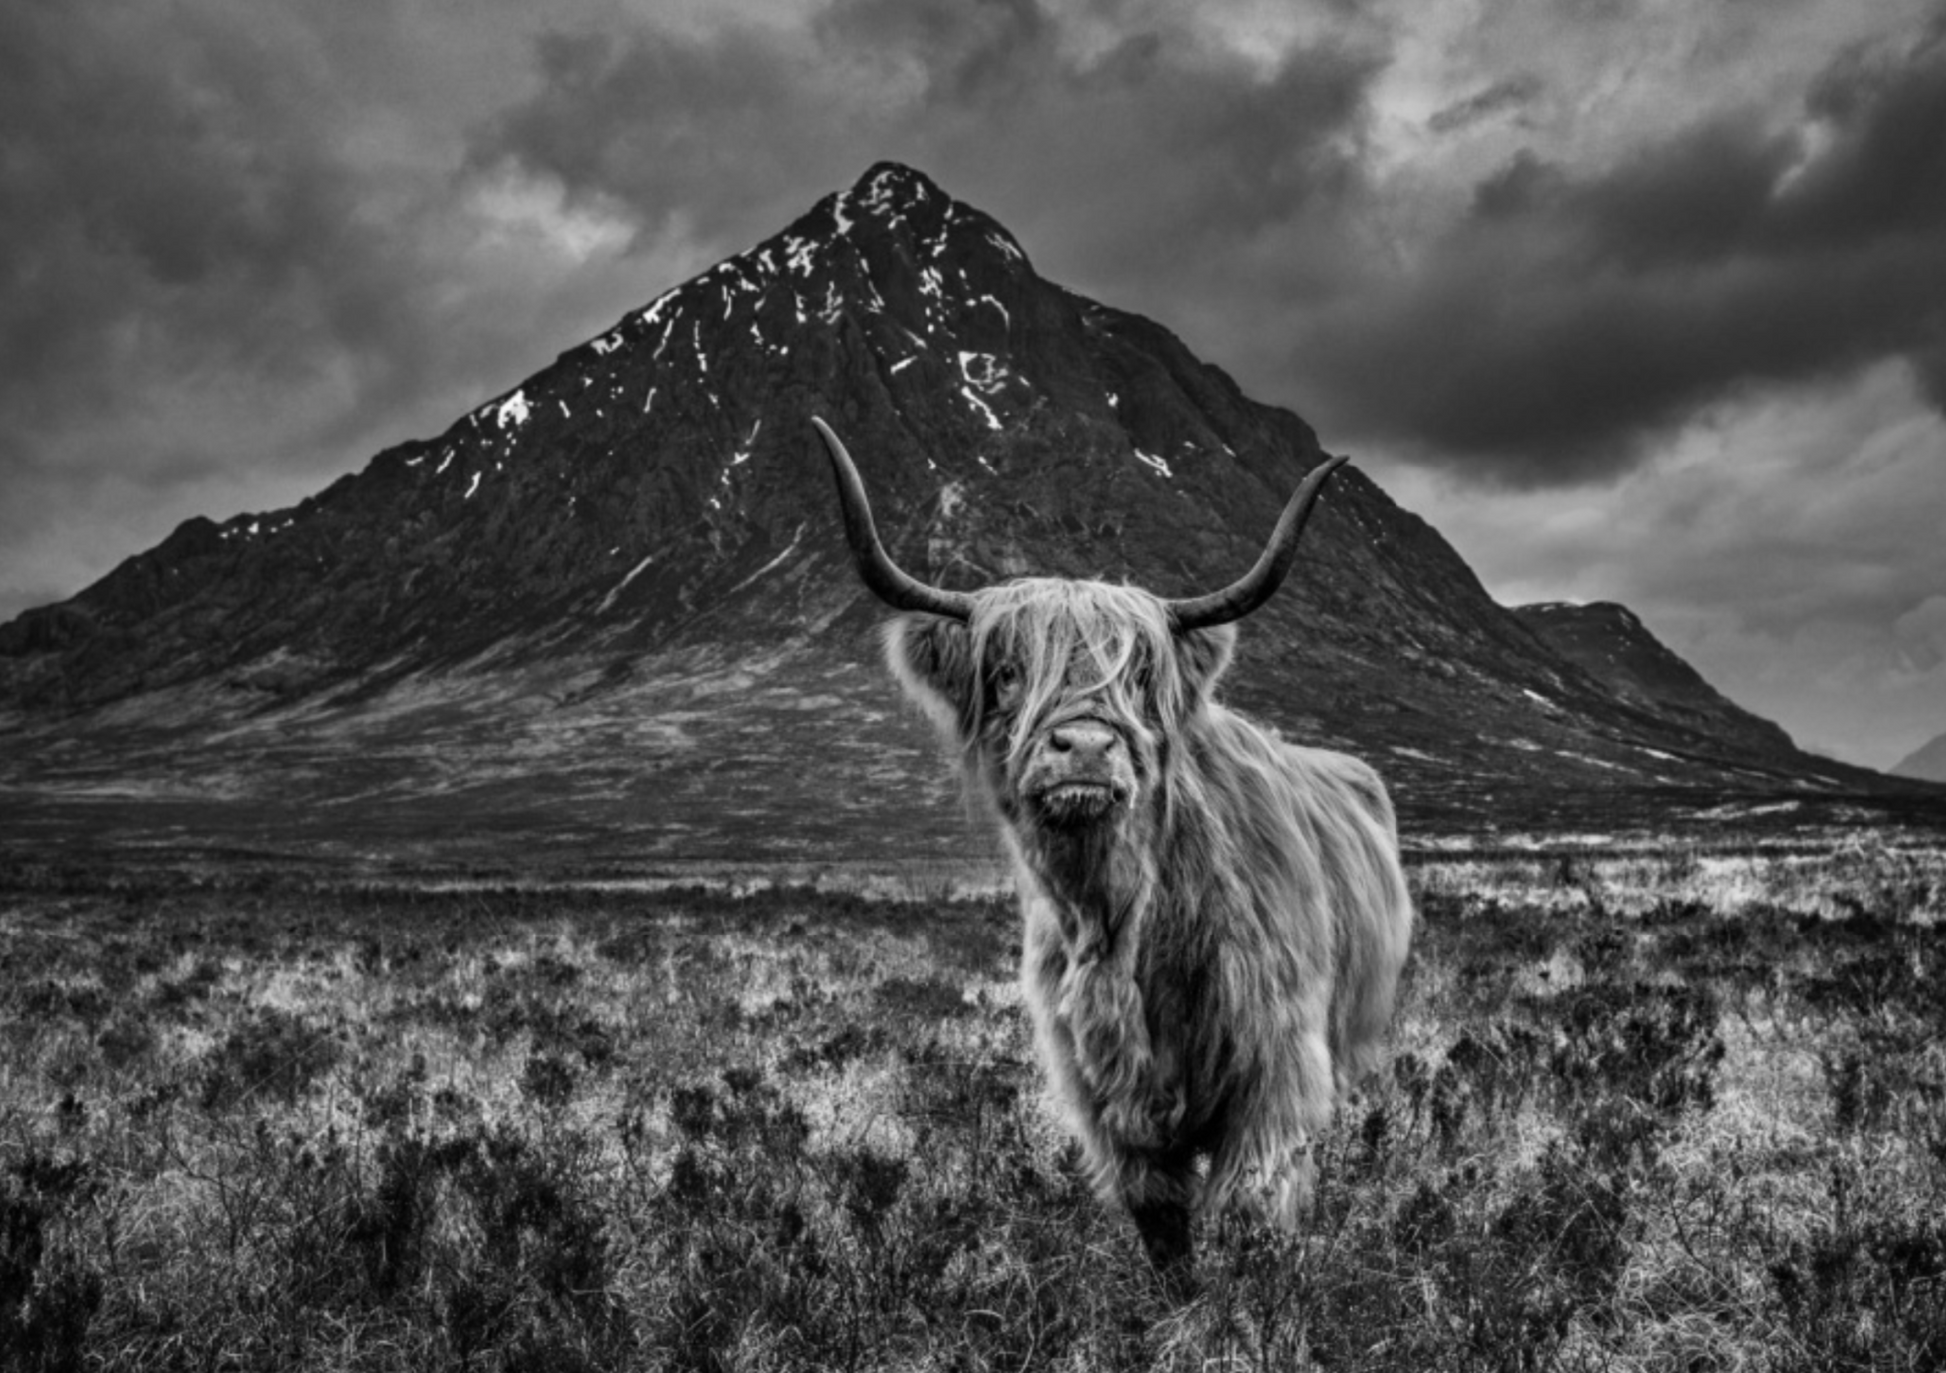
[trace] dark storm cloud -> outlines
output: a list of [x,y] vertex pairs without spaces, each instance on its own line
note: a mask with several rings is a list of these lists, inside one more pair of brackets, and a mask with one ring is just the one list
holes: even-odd
[[[1753,113],[1716,113],[1596,170],[1520,155],[1478,184],[1469,212],[1401,255],[1377,246],[1368,225],[1384,193],[1373,173],[1370,92],[1391,54],[1370,36],[1291,45],[1273,60],[1249,60],[1193,27],[1125,4],[1056,13],[1030,0],[840,0],[804,30],[728,24],[701,34],[550,35],[537,45],[537,90],[476,133],[471,164],[557,179],[575,195],[619,198],[650,234],[684,231],[729,253],[753,225],[775,225],[883,155],[908,160],[1007,221],[1056,279],[1165,320],[1239,373],[1247,389],[1296,406],[1328,432],[1519,483],[1572,482],[1631,465],[1653,443],[1714,405],[1770,386],[1839,377],[1890,355],[1909,359],[1936,400],[1946,395],[1946,175],[1936,130],[1946,126],[1946,58],[1938,42],[1842,54],[1798,98],[1814,143]],[[1541,99],[1542,78],[1516,71],[1431,116],[1429,128],[1453,135]]]
[[1909,360],[1936,405],[1946,395],[1946,45],[1931,40],[1898,52],[1851,53],[1834,62],[1802,98],[1809,142],[1748,116],[1717,116],[1594,174],[1520,155],[1478,186],[1471,213],[1429,248],[1419,267],[1390,282],[1367,280],[1324,336],[1302,337],[1293,356],[1338,424],[1403,443],[1433,460],[1461,464],[1524,484],[1579,480],[1632,463],[1651,442],[1718,402],[1778,384],[1829,380],[1888,357]]
[[1028,0],[840,0],[803,32],[730,25],[697,37],[653,30],[622,37],[550,36],[537,45],[540,91],[496,120],[474,143],[473,164],[482,170],[505,164],[558,179],[578,194],[621,197],[648,224],[682,219],[706,236],[783,220],[881,157],[901,158],[941,178],[948,190],[999,214],[1043,261],[1077,264],[1062,279],[1112,284],[1181,270],[1187,257],[1215,253],[1338,195],[1355,180],[1355,136],[1366,87],[1383,55],[1361,46],[1329,44],[1294,49],[1272,62],[1254,62],[1163,14],[1144,24],[1133,7],[1098,6],[1101,33]]
[[211,366],[303,367],[306,347],[320,328],[369,333],[355,278],[324,319],[299,305],[309,271],[323,265],[352,266],[360,255],[356,189],[313,135],[319,91],[245,31],[186,12],[173,15],[166,41],[130,7],[17,6],[0,49],[0,115],[8,188],[0,213],[0,284],[9,302],[0,331],[0,360],[10,401],[43,413],[125,391],[129,369],[144,370],[153,349],[189,348]]
[[1520,73],[1495,82],[1477,93],[1435,112],[1428,120],[1428,126],[1434,133],[1448,133],[1465,128],[1502,114],[1521,109],[1540,93],[1544,84],[1539,77],[1531,73]]
[[0,435],[0,539],[10,554],[0,589],[0,617],[92,578],[193,512],[225,517],[245,502],[291,501],[413,431],[444,422],[483,390],[518,379],[548,343],[550,311],[585,309],[594,281],[535,302],[470,256],[481,229],[463,210],[473,183],[446,168],[424,176],[428,121],[378,86],[401,78],[378,53],[412,46],[401,8],[378,2],[316,12],[264,3],[241,15],[222,4],[31,4],[8,6],[0,20]]
[[[101,571],[197,509],[189,493],[233,501],[248,481],[281,481],[285,500],[334,434],[375,448],[374,416],[427,385],[417,245],[334,144],[348,118],[314,31],[267,7],[245,25],[217,10],[178,5],[11,6],[0,45],[0,295],[0,413],[0,477],[11,495],[0,512],[0,537],[35,564],[13,571],[0,614],[87,570]],[[341,469],[362,455],[324,449]],[[66,525],[65,537],[50,543],[50,516]]]
[[482,173],[509,162],[528,172],[556,177],[575,195],[619,196],[634,207],[648,233],[688,230],[707,240],[743,231],[823,190],[837,168],[820,145],[836,142],[830,121],[814,118],[778,119],[810,79],[790,46],[773,34],[734,26],[701,37],[651,34],[632,40],[604,34],[546,33],[535,41],[538,93],[498,117],[476,139],[470,161]]

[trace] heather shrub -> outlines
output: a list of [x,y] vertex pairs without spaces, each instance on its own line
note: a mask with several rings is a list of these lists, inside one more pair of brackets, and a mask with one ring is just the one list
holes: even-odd
[[1221,1217],[1202,1223],[1193,1291],[1179,1299],[1147,1272],[1126,1221],[1092,1197],[1072,1146],[1048,1117],[1013,985],[1014,926],[993,902],[897,903],[785,888],[633,894],[182,888],[92,895],[74,874],[12,898],[0,1009],[0,1367],[11,1369],[1162,1369],[1927,1368],[1946,1357],[1946,1065],[1936,1035],[1946,1016],[1946,935],[1912,914],[1938,869],[1908,855],[1888,886],[1856,855],[1740,869],[1734,909],[1708,886],[1723,860],[1687,850],[1666,861],[1522,855],[1418,872],[1423,918],[1389,1063],[1316,1143],[1319,1189],[1308,1225],[1290,1237]]

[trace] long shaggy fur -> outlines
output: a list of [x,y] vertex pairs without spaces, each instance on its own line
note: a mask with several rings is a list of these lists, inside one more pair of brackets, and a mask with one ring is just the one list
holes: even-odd
[[[1377,774],[1349,756],[1293,746],[1213,701],[1211,693],[1234,648],[1231,628],[1174,634],[1161,601],[1135,587],[1031,578],[979,592],[968,625],[916,614],[888,625],[887,656],[895,673],[958,749],[970,792],[995,813],[1012,854],[1025,924],[1022,981],[1054,1101],[1081,1142],[1098,1188],[1128,1206],[1153,1256],[1166,1264],[1187,1256],[1189,1213],[1231,1203],[1288,1228],[1309,1203],[1309,1144],[1330,1118],[1338,1094],[1378,1063],[1413,919],[1398,858],[1393,810]],[[1078,719],[1109,725],[1126,748],[1129,800],[1100,824],[1057,824],[1034,805],[1033,781],[1053,730]]]

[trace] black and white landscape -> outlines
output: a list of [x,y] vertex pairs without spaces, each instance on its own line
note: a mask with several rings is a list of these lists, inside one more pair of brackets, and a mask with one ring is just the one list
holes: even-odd
[[[320,859],[385,851],[498,866],[517,832],[521,874],[555,862],[936,860],[965,852],[970,835],[927,736],[877,666],[878,606],[852,575],[811,415],[833,423],[860,458],[897,556],[944,586],[974,586],[1025,573],[1110,577],[1178,596],[1226,582],[1251,562],[1281,501],[1324,450],[1299,417],[1252,401],[1163,327],[1045,281],[1008,229],[908,167],[881,163],[763,242],[658,296],[433,437],[400,445],[292,508],[192,521],[66,602],[27,612],[0,630],[10,741],[2,806],[51,846],[70,838],[312,846]],[[1415,838],[1709,827],[1754,814],[1793,828],[1938,815],[1941,792],[1800,752],[1782,730],[1723,699],[1622,607],[1498,606],[1434,526],[1400,508],[1354,466],[1333,483],[1289,588],[1247,624],[1230,698],[1306,742],[1354,751],[1383,768]]]
[[[1934,5],[1483,7],[828,3],[588,11],[258,5],[246,23],[203,1],[165,8],[48,7],[0,20],[0,356],[0,1358],[0,1369],[69,1370],[1926,1369],[1946,1363],[1946,777],[1938,740],[1877,772],[1933,724],[1946,635],[1937,540],[1945,21]],[[1283,589],[1245,621],[1223,699],[1293,740],[1369,761],[1396,800],[1416,928],[1385,1063],[1315,1140],[1316,1205],[1295,1235],[1210,1215],[1165,1281],[1049,1110],[1018,974],[1024,936],[995,839],[880,659],[881,606],[854,571],[814,416],[850,446],[898,563],[949,590],[1050,573],[1191,596],[1235,579],[1304,475],[1345,446]]]
[[1163,1293],[1041,1104],[1013,970],[1019,936],[990,847],[876,658],[880,608],[855,580],[810,417],[836,425],[860,459],[897,557],[949,588],[1031,572],[1127,578],[1171,595],[1210,589],[1252,561],[1274,510],[1324,450],[1298,416],[1254,402],[1160,325],[1044,281],[1009,230],[908,167],[880,163],[759,245],[656,297],[523,382],[290,508],[189,523],[66,602],[26,612],[0,631],[7,694],[0,1023],[11,1093],[0,1126],[0,1353],[15,1367],[647,1368],[1328,1367],[1923,1366],[1946,1347],[1936,1290],[1946,1271],[1946,1085],[1938,1055],[1946,789],[1817,758],[1717,691],[1618,604],[1498,606],[1448,543],[1353,466],[1332,481],[1289,587],[1248,621],[1228,697],[1292,736],[1372,760],[1399,799],[1419,927],[1391,1064],[1318,1144],[1324,1179],[1311,1228],[1295,1239],[1212,1222],[1190,1295]]

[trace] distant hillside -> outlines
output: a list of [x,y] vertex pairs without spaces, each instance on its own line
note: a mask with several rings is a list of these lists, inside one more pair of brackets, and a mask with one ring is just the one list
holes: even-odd
[[1583,605],[1549,602],[1515,607],[1513,613],[1557,652],[1584,669],[1624,698],[1688,727],[1764,752],[1795,753],[1795,744],[1780,726],[1740,707],[1716,690],[1688,663],[1656,638],[1628,608],[1608,601]]
[[1946,783],[1946,734],[1941,734],[1910,754],[1890,770],[1893,775],[1929,781]]

